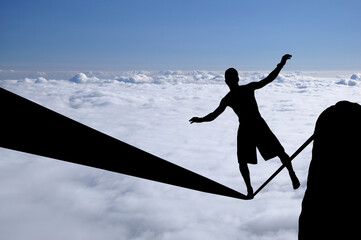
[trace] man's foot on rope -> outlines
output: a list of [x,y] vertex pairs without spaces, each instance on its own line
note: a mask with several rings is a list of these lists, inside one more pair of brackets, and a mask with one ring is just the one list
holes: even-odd
[[254,194],[253,189],[252,187],[248,187],[247,190],[247,198],[249,199],[253,199],[254,198]]
[[291,172],[290,173],[290,177],[292,182],[293,188],[294,189],[296,190],[297,189],[300,187],[300,183],[299,180],[296,175],[294,171],[293,171]]

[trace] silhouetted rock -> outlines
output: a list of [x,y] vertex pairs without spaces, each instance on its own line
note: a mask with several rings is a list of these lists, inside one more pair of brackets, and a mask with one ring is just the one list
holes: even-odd
[[302,211],[299,220],[299,239],[353,239],[360,234],[358,229],[360,213],[358,204],[360,204],[359,195],[360,177],[358,177],[359,168],[358,168],[361,157],[361,105],[345,101],[341,101],[325,110],[320,116],[317,121],[314,134],[314,140],[312,158],[310,165],[306,192],[302,204]]

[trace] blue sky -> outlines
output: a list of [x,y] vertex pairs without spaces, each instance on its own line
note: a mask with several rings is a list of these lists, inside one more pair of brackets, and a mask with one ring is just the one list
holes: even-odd
[[132,70],[166,70],[170,69],[189,70],[223,70],[231,66],[241,70],[267,70],[275,66],[284,53],[294,54],[293,60],[289,65],[289,70],[359,70],[361,66],[361,13],[361,1],[307,0],[300,1],[292,0],[216,1],[182,0],[154,1],[144,0],[104,0],[100,1],[88,0],[55,1],[47,0],[2,0],[0,4],[0,69],[55,71],[77,70],[86,71],[94,70],[105,71]]

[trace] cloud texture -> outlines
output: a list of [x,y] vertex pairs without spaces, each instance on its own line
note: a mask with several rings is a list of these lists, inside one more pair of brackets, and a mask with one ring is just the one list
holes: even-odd
[[[140,179],[4,149],[0,149],[0,234],[2,239],[138,239],[297,239],[297,226],[312,147],[308,148],[294,160],[294,166],[302,184],[300,190],[294,191],[286,173],[282,173],[275,179],[252,201],[242,201],[188,190]],[[246,191],[243,181],[238,171],[236,151],[237,118],[229,108],[215,122],[189,125],[188,120],[194,116],[203,116],[212,111],[218,106],[220,100],[228,91],[221,72],[194,71],[190,72],[168,71],[164,72],[86,73],[78,73],[63,80],[55,80],[44,73],[40,76],[0,81],[0,86],[144,150],[222,183],[242,192]],[[282,74],[270,85],[258,91],[256,95],[261,113],[290,155],[313,133],[315,120],[324,109],[340,100],[347,100],[360,103],[360,74],[321,77],[317,74],[292,72]],[[256,189],[280,164],[278,158],[265,163],[260,156],[259,164],[250,167],[252,182]],[[240,72],[241,84],[261,79],[267,72]]]

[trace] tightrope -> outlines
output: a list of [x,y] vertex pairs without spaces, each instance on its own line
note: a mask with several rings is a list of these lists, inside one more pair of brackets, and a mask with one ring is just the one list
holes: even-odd
[[[277,175],[286,167],[283,165],[273,173],[259,188],[255,191],[254,196],[255,196]],[[314,135],[312,135],[295,153],[290,157],[290,161],[291,161],[305,148],[314,140]]]

